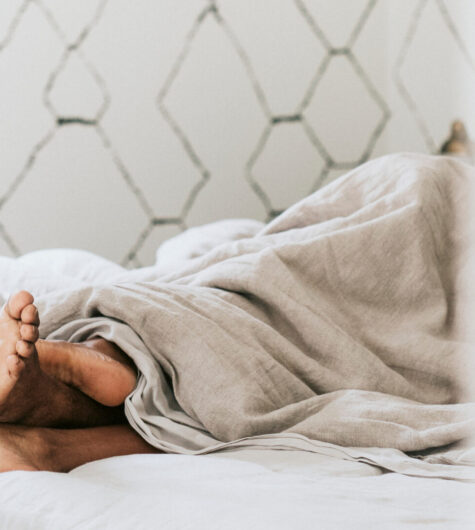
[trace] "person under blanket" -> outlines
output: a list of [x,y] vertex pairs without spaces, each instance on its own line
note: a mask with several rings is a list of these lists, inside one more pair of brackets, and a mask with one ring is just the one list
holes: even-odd
[[17,470],[67,471],[88,462],[118,455],[155,452],[201,454],[246,444],[258,447],[322,447],[393,470],[449,478],[471,475],[460,462],[471,462],[475,424],[475,399],[469,387],[475,368],[473,318],[475,295],[474,168],[451,159],[409,153],[390,155],[366,163],[294,205],[249,237],[227,239],[197,256],[185,245],[189,258],[147,268],[75,278],[82,261],[67,267],[68,275],[55,274],[55,257],[29,258],[31,269],[21,260],[0,263],[5,300],[13,293],[0,313],[0,471]]
[[117,346],[103,339],[93,339],[83,343],[38,340],[39,315],[32,295],[26,291],[20,291],[12,296],[1,311],[0,318],[0,436],[0,472],[16,470],[41,470],[65,472],[85,463],[108,457],[131,454],[161,452],[148,444],[128,425],[121,405],[135,386],[136,374],[133,364]]

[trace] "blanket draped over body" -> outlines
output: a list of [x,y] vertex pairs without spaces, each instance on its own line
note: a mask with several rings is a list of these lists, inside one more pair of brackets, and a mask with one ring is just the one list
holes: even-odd
[[472,449],[465,442],[474,426],[474,408],[469,382],[474,353],[470,345],[471,253],[475,248],[469,215],[475,204],[470,198],[470,185],[475,183],[475,169],[448,158],[403,153],[371,161],[302,200],[265,226],[257,223],[211,248],[161,263],[160,256],[173,247],[173,240],[161,247],[156,266],[130,271],[114,266],[108,276],[74,279],[72,272],[65,271],[63,284],[36,290],[42,320],[41,337],[78,341],[98,335],[115,342],[135,361],[139,374],[137,386],[124,405],[129,423],[146,441],[168,452],[198,454],[242,445],[322,451],[339,457],[359,459],[402,472],[423,475],[452,476],[455,468],[463,475]]

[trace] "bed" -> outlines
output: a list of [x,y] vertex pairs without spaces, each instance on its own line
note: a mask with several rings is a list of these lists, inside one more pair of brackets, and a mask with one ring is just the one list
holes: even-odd
[[474,521],[473,500],[475,496],[475,484],[446,480],[411,477],[395,473],[386,473],[372,466],[306,452],[258,450],[229,451],[200,457],[181,455],[138,455],[112,458],[84,465],[67,474],[14,472],[0,476],[0,528],[19,530],[83,529],[144,529],[157,528],[170,530],[195,529],[302,529],[402,529],[409,528],[466,529],[473,528]]
[[[473,418],[446,424],[446,409],[441,407],[441,419],[434,422],[432,409],[420,407],[421,414],[405,418],[398,407],[401,402],[396,400],[369,409],[368,432],[358,433],[367,439],[385,440],[386,446],[338,443],[338,438],[311,440],[301,433],[279,431],[270,435],[238,436],[239,440],[204,448],[211,438],[201,437],[206,442],[201,449],[185,444],[188,431],[181,437],[182,448],[173,445],[181,431],[176,431],[157,441],[156,446],[178,454],[138,455],[112,458],[86,464],[66,474],[43,472],[11,472],[0,475],[0,528],[168,528],[227,528],[419,528],[474,528],[475,516],[472,501],[475,496],[474,445],[451,443],[473,423]],[[17,259],[0,258],[0,268],[3,280],[0,295],[4,300],[15,290],[28,289],[41,299],[44,294],[59,293],[59,298],[73,286],[78,293],[85,289],[89,301],[96,286],[141,280],[149,274],[166,277],[182,265],[207,256],[211,250],[233,249],[252,244],[252,238],[263,229],[263,224],[250,220],[230,220],[199,228],[195,228],[163,244],[157,251],[157,263],[147,270],[127,271],[108,261],[83,251],[61,249],[31,253]],[[375,419],[383,424],[394,411],[402,417],[403,435],[393,440],[405,447],[444,441],[449,446],[410,453],[389,444],[385,429],[369,433]],[[129,421],[150,443],[154,442],[153,418],[141,417],[131,398],[125,405]],[[369,173],[388,182],[388,168],[401,163],[398,172],[415,162],[413,156],[377,161]],[[398,194],[384,191],[383,204],[397,204],[397,214],[408,210],[400,201],[407,196],[412,202],[414,195],[395,179]],[[351,432],[335,418],[327,419],[328,433],[336,433],[351,441]],[[304,201],[276,226],[301,218],[309,203]],[[327,197],[341,185],[336,182],[331,190],[319,195],[320,201],[333,216],[332,203]],[[373,186],[369,190],[375,204],[379,204]],[[427,409],[432,416],[424,429]],[[424,165],[439,164],[430,159],[424,159]],[[369,211],[363,200],[361,211]],[[370,222],[361,222],[365,230]]]

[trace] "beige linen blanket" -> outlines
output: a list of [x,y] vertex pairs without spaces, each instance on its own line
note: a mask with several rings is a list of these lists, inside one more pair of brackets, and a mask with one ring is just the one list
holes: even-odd
[[[471,313],[471,253],[475,248],[472,231],[470,185],[475,183],[475,169],[447,158],[407,154],[389,156],[367,163],[295,205],[253,235],[223,242],[201,255],[179,261],[172,270],[155,267],[117,273],[110,280],[55,290],[41,297],[42,337],[80,340],[96,335],[116,341],[135,361],[139,374],[136,388],[125,403],[129,423],[150,443],[168,452],[202,453],[239,445],[316,450],[344,458],[356,458],[399,471],[432,476],[470,476],[465,466],[470,450],[451,445],[467,439],[474,426],[474,408],[469,390],[473,352],[470,346],[470,326],[475,324],[475,314]],[[403,452],[421,452],[418,459],[407,457]],[[427,456],[427,450],[447,446]],[[448,472],[444,463],[456,464]]]

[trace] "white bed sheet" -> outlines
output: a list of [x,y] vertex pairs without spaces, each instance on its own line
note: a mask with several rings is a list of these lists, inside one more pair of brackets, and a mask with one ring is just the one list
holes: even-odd
[[433,528],[442,529],[475,528],[475,484],[440,479],[411,477],[382,471],[368,465],[300,451],[253,450],[243,449],[203,456],[164,455],[137,455],[107,459],[84,465],[67,474],[44,472],[11,472],[0,475],[0,528],[17,530],[68,529],[201,529],[212,530],[273,529],[378,529]]

